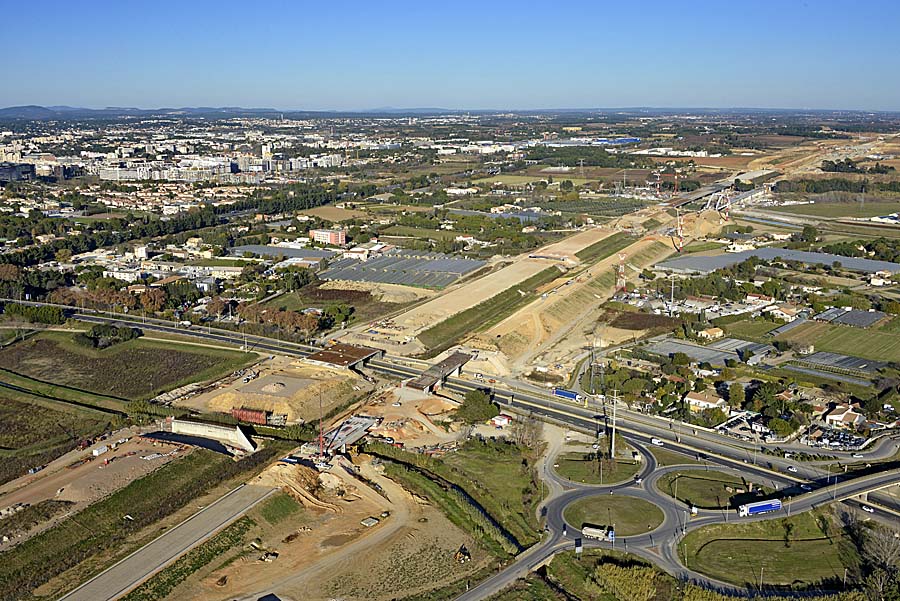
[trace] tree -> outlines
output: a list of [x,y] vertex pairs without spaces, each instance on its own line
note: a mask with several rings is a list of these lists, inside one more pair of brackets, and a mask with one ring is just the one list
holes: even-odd
[[793,429],[789,422],[777,417],[770,419],[767,425],[776,435],[783,438],[789,436],[793,431]]
[[484,391],[478,390],[472,390],[467,392],[461,405],[456,413],[456,418],[468,424],[482,423],[499,414],[497,407],[491,401],[489,397]]
[[146,310],[155,313],[160,311],[165,305],[167,298],[165,293],[162,289],[156,288],[151,288],[140,294],[140,302],[142,307]]
[[728,395],[728,401],[730,406],[736,408],[740,408],[746,400],[745,390],[742,384],[735,382],[729,386]]
[[208,315],[216,315],[214,316],[219,317],[224,313],[228,307],[228,304],[220,297],[213,297],[209,302],[206,307]]
[[70,261],[72,256],[72,251],[66,248],[62,248],[55,253],[55,258],[57,262],[62,263],[66,263]]

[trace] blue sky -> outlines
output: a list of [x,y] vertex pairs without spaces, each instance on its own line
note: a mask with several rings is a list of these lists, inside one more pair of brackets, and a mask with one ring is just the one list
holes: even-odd
[[636,0],[570,2],[442,1],[220,1],[142,2],[131,0],[81,2],[0,0],[0,31],[6,68],[0,84],[0,106],[27,104],[89,106],[235,106],[292,109],[366,109],[378,107],[535,108],[652,106],[657,107],[736,107],[900,109],[900,2],[811,0],[683,2]]

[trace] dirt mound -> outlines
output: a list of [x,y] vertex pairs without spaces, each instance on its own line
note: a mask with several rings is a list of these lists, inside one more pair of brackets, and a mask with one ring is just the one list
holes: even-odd
[[278,487],[295,498],[299,502],[307,507],[312,507],[337,512],[341,512],[339,507],[320,498],[323,488],[319,472],[305,465],[277,463],[263,471],[257,478],[257,482],[262,485]]
[[456,405],[444,399],[437,398],[433,397],[424,401],[419,404],[418,411],[426,416],[433,416],[442,414],[450,411],[456,409]]

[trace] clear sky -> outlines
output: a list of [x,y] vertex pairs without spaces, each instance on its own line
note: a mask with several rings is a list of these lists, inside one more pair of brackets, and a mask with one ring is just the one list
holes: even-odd
[[0,37],[5,68],[0,83],[0,107],[20,104],[141,107],[216,106],[270,107],[284,109],[368,109],[382,107],[502,108],[673,107],[735,107],[900,109],[900,3],[896,0],[661,1],[635,0],[559,2],[438,0],[401,1],[279,0],[88,1],[83,2],[0,0]]

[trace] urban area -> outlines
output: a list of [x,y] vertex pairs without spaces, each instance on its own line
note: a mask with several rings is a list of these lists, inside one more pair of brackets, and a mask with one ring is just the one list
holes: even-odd
[[0,110],[0,600],[364,601],[723,601],[731,599],[882,601],[900,597],[900,112],[724,109],[306,111],[265,109],[88,109],[34,105]]

